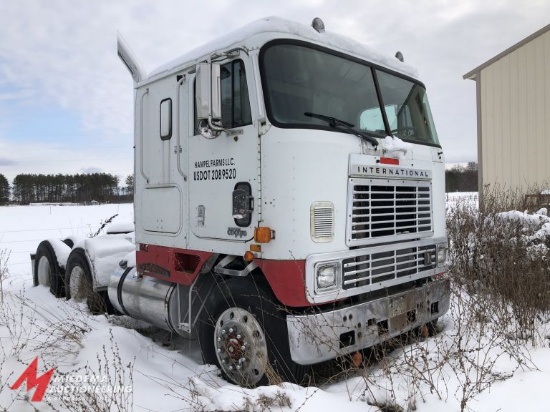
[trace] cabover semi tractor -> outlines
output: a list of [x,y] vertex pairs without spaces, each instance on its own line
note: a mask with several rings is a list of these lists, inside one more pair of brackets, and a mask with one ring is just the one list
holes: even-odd
[[[35,255],[34,284],[49,283],[54,294],[103,300],[107,309],[136,318],[174,333],[198,339],[205,363],[217,365],[227,380],[248,387],[266,384],[273,371],[289,381],[299,382],[310,365],[349,354],[356,359],[362,350],[412,330],[430,331],[449,307],[450,286],[445,270],[447,243],[445,228],[444,156],[436,133],[424,85],[398,52],[395,57],[382,55],[353,40],[326,31],[323,22],[316,18],[311,26],[267,17],[192,51],[147,74],[120,35],[117,53],[133,76],[135,101],[135,234],[112,233],[83,241],[45,241]],[[65,263],[59,254],[62,248],[73,247]]]

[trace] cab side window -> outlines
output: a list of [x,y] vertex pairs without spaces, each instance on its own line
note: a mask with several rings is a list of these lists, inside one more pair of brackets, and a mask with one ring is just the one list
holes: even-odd
[[[242,60],[236,60],[221,66],[221,79],[222,121],[223,127],[229,129],[252,124],[252,121],[248,90],[247,86],[245,69]],[[198,124],[196,106],[196,101],[194,107],[194,135],[200,134]],[[194,85],[194,95],[196,95],[196,82]]]
[[248,125],[252,123],[250,106],[244,63],[240,60],[236,60],[221,66],[221,87],[222,109],[222,122],[224,127],[228,129]]

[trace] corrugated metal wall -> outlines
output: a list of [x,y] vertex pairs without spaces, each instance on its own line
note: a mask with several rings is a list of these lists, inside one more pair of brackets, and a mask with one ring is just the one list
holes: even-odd
[[485,68],[481,70],[480,92],[482,151],[480,160],[482,164],[482,185],[495,184],[526,190],[535,186],[547,185],[550,190],[550,31],[546,32]]

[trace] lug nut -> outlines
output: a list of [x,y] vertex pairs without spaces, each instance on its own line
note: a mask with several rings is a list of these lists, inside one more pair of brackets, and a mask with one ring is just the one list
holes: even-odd
[[229,328],[229,332],[232,333],[234,332],[234,329],[233,328]]
[[241,339],[241,335],[239,334],[237,334],[236,337],[237,339]]
[[224,334],[226,334],[226,330],[224,329],[222,329],[221,333]]

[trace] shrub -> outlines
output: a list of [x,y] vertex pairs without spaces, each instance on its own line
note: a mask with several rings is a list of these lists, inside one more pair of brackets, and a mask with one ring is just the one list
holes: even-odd
[[447,212],[447,226],[450,245],[450,260],[449,270],[457,286],[469,291],[472,309],[498,315],[497,321],[511,333],[523,336],[534,336],[534,322],[537,315],[550,309],[550,266],[546,256],[550,240],[550,219],[545,214],[545,209],[533,215],[522,212],[506,212],[514,205],[518,206],[522,195],[517,192],[485,191],[482,197],[483,203],[480,208],[470,202],[459,202]]

